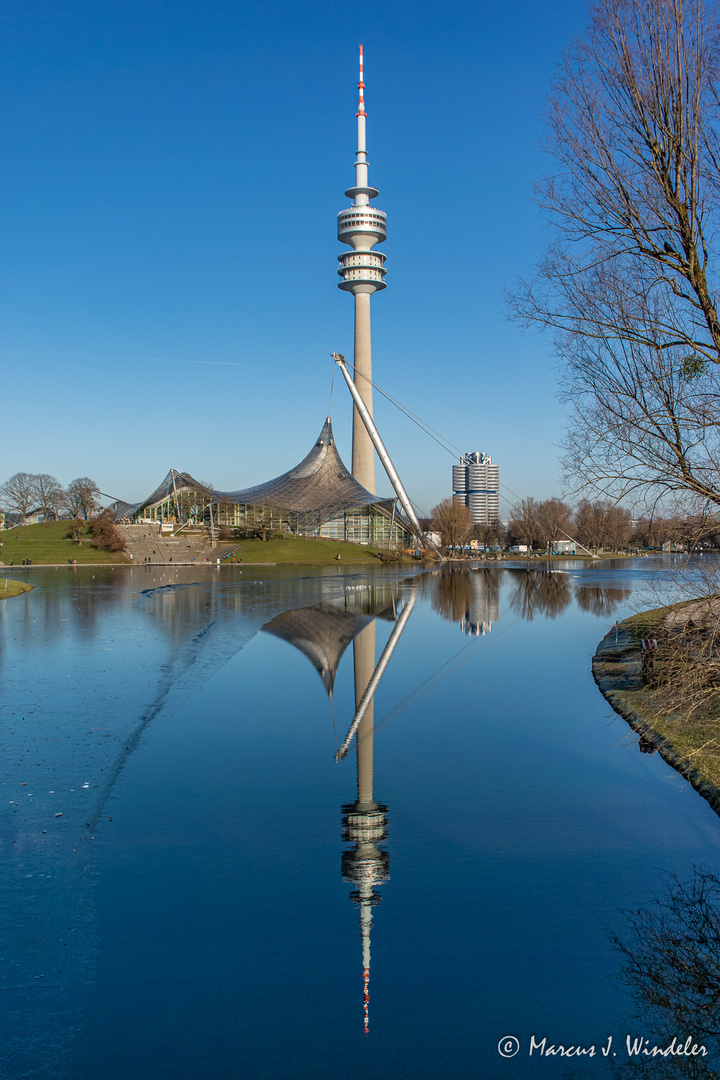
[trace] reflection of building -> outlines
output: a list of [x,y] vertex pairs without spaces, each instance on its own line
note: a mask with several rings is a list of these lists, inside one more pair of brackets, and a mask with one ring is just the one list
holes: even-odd
[[[356,175],[355,184],[344,193],[354,202],[337,215],[337,234],[340,241],[353,249],[339,255],[341,281],[338,288],[354,294],[355,312],[354,353],[355,383],[368,410],[372,416],[370,297],[375,292],[385,288],[385,254],[371,251],[374,245],[385,242],[387,229],[385,212],[371,207],[369,202],[380,193],[368,184],[368,166],[366,148],[366,116],[364,99],[363,48],[361,44],[358,111],[356,115],[357,125]],[[363,486],[371,491],[375,489],[374,447],[356,409],[353,410],[352,474]]]
[[473,589],[473,597],[460,624],[462,631],[470,636],[481,636],[492,631],[493,624],[499,620],[499,584],[496,571],[494,575],[492,570],[474,572],[471,577],[471,581]]
[[499,618],[499,591],[500,571],[496,568],[484,568],[470,572],[466,567],[444,566],[438,571],[426,578],[432,590],[431,602],[434,610],[450,621],[460,624],[462,630],[470,636],[484,635],[492,630],[492,626]]
[[462,456],[459,465],[453,467],[452,479],[454,500],[468,506],[476,524],[489,524],[499,519],[499,467],[492,464],[492,457],[480,452],[472,452]]
[[346,468],[339,456],[328,417],[314,446],[297,466],[276,478],[251,488],[232,492],[211,491],[187,474],[172,469],[151,496],[128,509],[127,515],[137,521],[168,522],[178,526],[192,523],[281,532],[306,536],[317,536],[385,546],[410,544],[413,535],[397,517],[395,498],[380,499],[358,483]]
[[265,631],[291,644],[306,656],[317,670],[330,697],[332,697],[335,679],[341,658],[350,642],[373,620],[371,616],[350,613],[327,603],[320,603],[312,607],[287,611],[277,616],[263,627]]

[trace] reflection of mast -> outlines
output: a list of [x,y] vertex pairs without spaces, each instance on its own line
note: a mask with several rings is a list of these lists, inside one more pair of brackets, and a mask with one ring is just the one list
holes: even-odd
[[[396,623],[375,669],[366,683],[358,684],[358,669],[356,660],[356,712],[345,739],[342,745],[336,754],[336,760],[342,759],[346,754],[353,736],[360,726],[366,711],[372,708],[373,697],[379,683],[406,624],[415,602],[415,594],[412,592]],[[365,686],[365,690],[361,692],[360,686]]]
[[354,640],[356,713],[344,743],[336,757],[336,761],[345,756],[353,735],[357,734],[357,802],[343,806],[343,839],[356,846],[342,854],[342,874],[344,882],[355,883],[357,887],[349,896],[359,906],[362,945],[364,1030],[369,1033],[369,992],[372,907],[381,904],[381,895],[375,888],[389,879],[389,853],[378,846],[386,840],[388,807],[375,801],[373,788],[374,694],[414,605],[415,596],[412,592],[393,630],[377,665],[373,670],[375,651],[375,624],[366,627]]

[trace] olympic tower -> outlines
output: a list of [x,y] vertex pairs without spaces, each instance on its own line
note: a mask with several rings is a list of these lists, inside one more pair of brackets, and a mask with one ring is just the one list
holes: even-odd
[[[344,194],[354,202],[337,215],[337,239],[353,249],[338,256],[340,266],[338,273],[341,278],[339,288],[353,294],[355,299],[354,344],[355,384],[372,416],[372,383],[370,300],[373,293],[385,288],[385,254],[371,250],[377,244],[386,240],[386,213],[370,206],[370,201],[379,194],[377,189],[368,185],[368,166],[366,148],[366,120],[363,73],[363,46],[360,45],[357,124],[356,178],[354,187],[349,188]],[[375,493],[375,467],[373,443],[358,413],[354,407],[352,453],[352,473],[356,480],[371,492]]]

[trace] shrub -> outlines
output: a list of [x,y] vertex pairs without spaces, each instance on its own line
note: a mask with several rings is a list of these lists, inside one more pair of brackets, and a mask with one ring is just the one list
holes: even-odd
[[95,547],[104,549],[111,552],[124,551],[127,546],[125,538],[116,527],[110,516],[104,514],[90,523],[90,531],[93,538],[92,542]]

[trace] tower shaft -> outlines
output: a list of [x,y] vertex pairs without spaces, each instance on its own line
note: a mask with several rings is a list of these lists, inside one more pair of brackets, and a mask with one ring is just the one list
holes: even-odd
[[[354,380],[361,396],[371,416],[373,408],[372,401],[371,315],[370,310],[370,294],[357,292],[355,298],[354,343]],[[369,491],[375,492],[375,458],[372,440],[355,406],[353,411],[352,446],[352,473],[355,479]]]

